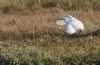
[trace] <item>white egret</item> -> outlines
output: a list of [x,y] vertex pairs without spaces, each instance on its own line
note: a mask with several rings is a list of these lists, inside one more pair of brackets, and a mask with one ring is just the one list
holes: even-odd
[[69,17],[63,17],[60,19],[58,19],[56,23],[59,25],[67,25],[66,32],[70,34],[74,34],[75,33],[79,30],[84,31],[84,27],[83,23],[72,16],[70,15],[67,16]]

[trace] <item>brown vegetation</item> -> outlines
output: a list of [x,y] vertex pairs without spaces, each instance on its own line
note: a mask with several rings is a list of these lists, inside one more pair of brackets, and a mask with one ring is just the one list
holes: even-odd
[[[99,23],[100,18],[100,14],[99,9],[100,9],[100,5],[98,0],[53,0],[54,1],[50,0],[0,0],[0,25],[0,65],[100,65],[100,21]],[[84,34],[74,35],[69,35],[63,30],[65,30],[65,26],[59,26],[55,24],[56,20],[61,17],[66,15],[66,12],[70,14],[80,20],[84,23],[86,32]]]

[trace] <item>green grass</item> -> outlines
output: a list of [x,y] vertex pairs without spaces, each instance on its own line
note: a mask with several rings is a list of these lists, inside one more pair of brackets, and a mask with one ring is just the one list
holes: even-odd
[[27,38],[27,39],[21,41],[15,40],[17,41],[12,40],[6,41],[0,43],[0,63],[6,65],[32,65],[30,64],[35,65],[33,64],[38,65],[65,65],[63,64],[68,65],[72,65],[70,64],[77,65],[97,65],[100,61],[100,43],[99,45],[100,41],[99,38],[100,35],[94,35],[94,33],[91,37],[91,35],[84,37],[85,36],[73,37],[66,35],[66,33],[54,32],[57,34],[53,34],[55,33],[50,31],[48,33],[40,34],[39,33],[39,37],[36,38],[31,40]]
[[[100,65],[100,21],[99,23],[100,18],[100,14],[99,10],[100,8],[100,4],[99,0],[0,0],[0,65]],[[59,26],[55,24],[56,20],[61,17],[66,15],[66,12],[70,14],[83,22],[85,27],[86,32],[82,34],[76,35],[78,34],[72,35],[68,35],[65,31],[65,26]]]

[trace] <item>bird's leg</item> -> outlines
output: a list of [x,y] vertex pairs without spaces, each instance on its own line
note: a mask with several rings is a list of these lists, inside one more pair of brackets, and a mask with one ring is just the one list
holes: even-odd
[[85,34],[85,30],[78,30],[78,34]]

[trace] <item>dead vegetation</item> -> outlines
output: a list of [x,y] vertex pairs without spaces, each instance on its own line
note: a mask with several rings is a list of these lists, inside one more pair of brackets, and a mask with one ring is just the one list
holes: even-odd
[[[99,10],[100,6],[99,2],[96,0],[66,0],[41,0],[0,0],[0,24],[0,65],[100,65],[100,21],[99,23],[100,18],[100,14]],[[61,17],[64,16],[66,12],[77,18],[83,22],[84,23],[86,32],[82,34],[78,35],[77,34],[73,35],[68,35],[65,31],[64,32],[65,28],[63,25],[62,27],[55,24],[56,20]]]

